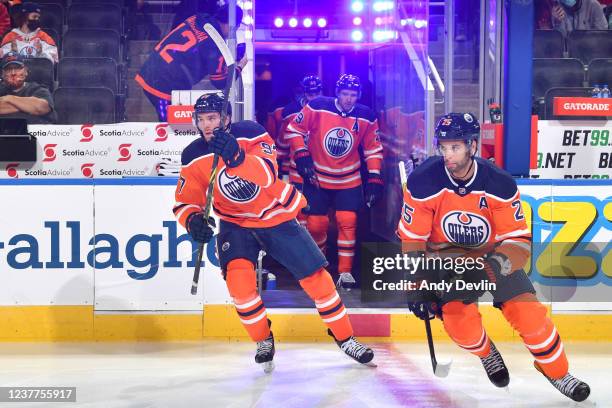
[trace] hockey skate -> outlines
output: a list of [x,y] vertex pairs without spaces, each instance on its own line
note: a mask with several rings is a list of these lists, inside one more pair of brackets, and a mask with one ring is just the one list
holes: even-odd
[[339,278],[336,284],[336,286],[338,289],[346,291],[350,291],[354,286],[356,282],[354,278],[351,273],[345,272],[339,274]]
[[510,379],[508,370],[499,351],[496,348],[492,341],[490,344],[490,352],[488,356],[483,358],[480,358],[488,377],[493,384],[498,387],[506,387],[509,383]]
[[274,369],[274,363],[273,359],[275,352],[274,340],[273,333],[270,331],[270,335],[265,339],[263,341],[257,342],[257,349],[256,353],[255,358],[256,363],[263,365],[264,372],[269,375]]
[[534,367],[543,374],[554,387],[567,397],[577,402],[585,401],[590,393],[590,389],[589,385],[568,373],[563,378],[555,379],[549,378],[534,360]]
[[374,357],[374,353],[373,350],[367,347],[362,344],[353,336],[343,341],[337,340],[329,328],[328,330],[328,334],[333,337],[336,343],[339,347],[345,354],[361,364],[367,365],[373,367],[377,367],[372,361]]

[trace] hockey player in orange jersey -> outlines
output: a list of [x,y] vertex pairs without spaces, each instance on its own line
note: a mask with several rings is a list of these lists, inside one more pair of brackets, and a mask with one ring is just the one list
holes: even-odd
[[[561,393],[578,402],[588,398],[590,390],[587,384],[569,374],[568,363],[560,336],[547,313],[547,309],[536,299],[534,287],[523,269],[529,256],[531,236],[521,206],[520,195],[516,183],[509,174],[487,161],[476,157],[480,127],[475,117],[468,113],[452,113],[442,117],[436,126],[435,134],[439,155],[428,159],[411,174],[408,180],[398,231],[404,249],[417,256],[424,251],[433,252],[442,258],[452,256],[479,258],[484,268],[475,268],[460,275],[454,270],[444,272],[451,275],[448,280],[461,279],[466,281],[495,283],[495,289],[490,290],[495,305],[521,337],[526,347],[534,357],[534,365]],[[409,308],[420,319],[430,319],[435,314],[442,317],[445,330],[458,346],[479,357],[491,382],[500,388],[509,384],[509,374],[501,355],[486,333],[477,306],[477,298],[485,291],[462,293],[456,290],[438,293],[420,291],[421,301],[410,303]],[[418,271],[427,279],[438,272],[430,269]]]
[[213,208],[220,221],[220,230],[217,239],[217,250],[222,271],[239,317],[251,339],[257,343],[256,363],[265,364],[266,373],[273,369],[274,340],[263,302],[257,291],[255,265],[260,249],[263,249],[291,272],[314,303],[324,323],[342,351],[360,363],[367,364],[374,358],[374,352],[355,339],[347,312],[325,267],[328,263],[305,229],[296,222],[295,216],[306,204],[304,197],[294,186],[285,183],[277,177],[276,150],[274,143],[263,127],[253,121],[241,121],[230,125],[230,114],[224,126],[220,126],[223,97],[210,93],[199,98],[194,107],[194,121],[202,136],[185,148],[182,154],[182,167],[175,194],[176,202],[173,210],[178,220],[196,242],[208,243],[213,235],[213,225],[207,225],[202,214],[214,155],[220,156],[213,193]]
[[336,83],[336,97],[319,97],[308,103],[288,126],[284,136],[291,146],[291,152],[298,172],[304,180],[304,191],[309,203],[307,226],[309,231],[320,248],[325,249],[329,219],[328,214],[330,208],[334,208],[338,227],[338,286],[350,285],[355,282],[352,271],[356,240],[357,214],[363,204],[362,182],[360,173],[361,165],[359,147],[362,146],[368,172],[368,177],[365,187],[366,204],[371,207],[383,194],[383,179],[380,172],[383,158],[376,116],[372,110],[356,101],[361,97],[361,85],[358,77],[350,74],[343,74]]
[[[289,174],[289,181],[301,191],[303,190],[303,178],[298,174],[295,163],[290,156],[290,147],[285,138],[287,127],[295,118],[300,112],[306,104],[319,97],[322,96],[323,85],[321,79],[315,75],[306,75],[301,82],[301,87],[303,91],[303,95],[295,99],[284,107],[282,111],[282,120],[277,141],[277,150],[281,166],[286,168],[285,172]],[[307,216],[302,211],[296,216],[301,225],[307,226]]]

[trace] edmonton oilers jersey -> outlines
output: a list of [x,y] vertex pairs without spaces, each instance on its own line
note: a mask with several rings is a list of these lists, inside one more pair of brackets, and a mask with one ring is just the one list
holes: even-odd
[[453,179],[444,165],[444,159],[438,155],[428,159],[409,176],[397,232],[402,241],[415,243],[427,241],[429,249],[441,249],[450,247],[470,249],[496,247],[495,251],[503,253],[509,258],[516,257],[519,250],[521,259],[530,249],[531,232],[528,228],[521,204],[519,191],[515,182],[509,174],[488,161],[478,158],[474,158],[474,175],[469,180],[461,181]]
[[282,117],[279,134],[277,140],[277,145],[279,156],[283,160],[283,167],[287,161],[287,165],[286,172],[288,172],[290,182],[299,184],[303,183],[302,177],[298,174],[294,160],[289,153],[290,151],[290,147],[286,139],[287,127],[295,118],[299,114],[303,107],[304,100],[293,100],[283,108],[281,117]]
[[288,124],[285,138],[291,146],[291,153],[306,147],[310,151],[320,186],[327,189],[343,189],[356,187],[361,184],[359,146],[363,148],[364,156],[369,172],[379,174],[382,164],[382,146],[379,139],[377,119],[373,111],[364,105],[356,104],[352,111],[347,113],[342,112],[336,104],[336,99],[332,97],[319,97],[308,103],[295,117],[292,122]]
[[[276,150],[274,142],[262,126],[252,121],[241,121],[231,125],[230,131],[236,138],[241,149],[245,150],[245,161],[235,168],[228,168],[220,159],[217,168],[216,183],[213,192],[213,209],[221,219],[246,227],[271,227],[295,218],[297,214],[306,204],[306,200],[295,187],[277,178]],[[175,194],[176,203],[173,210],[181,225],[185,226],[186,219],[192,212],[202,212],[206,204],[206,194],[212,169],[213,155],[204,139],[198,138],[185,148],[182,154],[182,167]]]

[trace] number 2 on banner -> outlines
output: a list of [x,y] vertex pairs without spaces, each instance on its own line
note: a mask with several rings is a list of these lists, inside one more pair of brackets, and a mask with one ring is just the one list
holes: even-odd
[[188,50],[192,47],[197,44],[197,40],[194,34],[190,31],[184,31],[180,34],[188,40],[185,43],[181,44],[172,43],[165,45],[162,49],[159,54],[167,63],[171,63],[174,59],[168,52],[170,50],[174,50],[180,52],[184,52]]

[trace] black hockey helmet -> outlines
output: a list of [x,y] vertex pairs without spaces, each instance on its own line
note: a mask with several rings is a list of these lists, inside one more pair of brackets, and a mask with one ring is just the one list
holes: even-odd
[[351,74],[342,74],[336,83],[336,96],[342,90],[352,90],[357,92],[359,99],[361,96],[361,85],[359,77],[355,75]]
[[[220,23],[228,24],[229,20],[229,4],[225,3],[219,7],[214,16]],[[236,15],[236,28],[241,24],[243,16],[243,9],[236,5],[235,17]]]
[[[197,100],[194,106],[193,119],[193,124],[197,129],[198,121],[197,115],[200,113],[205,113],[216,112],[221,115],[223,110],[225,99],[222,94],[214,93],[208,93],[200,96]],[[231,105],[229,102],[227,105],[227,117],[231,116],[232,112]]]
[[440,118],[435,128],[435,137],[436,145],[439,141],[452,140],[462,140],[468,143],[472,140],[478,141],[480,133],[480,126],[475,116],[470,113],[450,113]]
[[321,80],[318,76],[310,74],[305,76],[302,80],[301,85],[304,93],[312,94],[314,93],[318,93],[322,92],[323,85]]

